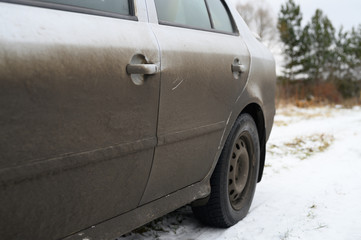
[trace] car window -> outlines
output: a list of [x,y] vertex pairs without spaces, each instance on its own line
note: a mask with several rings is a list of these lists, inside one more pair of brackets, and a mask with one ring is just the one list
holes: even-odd
[[43,2],[54,3],[64,5],[78,7],[94,10],[102,11],[106,12],[119,14],[124,15],[130,15],[130,13],[129,0],[38,0],[36,1]]
[[232,23],[232,22],[228,13],[222,1],[218,0],[207,0],[207,2],[213,24],[214,29],[216,30],[233,33],[234,31]]
[[204,0],[155,0],[158,18],[160,22],[171,23],[179,24],[197,28],[206,29],[212,29],[206,5]]

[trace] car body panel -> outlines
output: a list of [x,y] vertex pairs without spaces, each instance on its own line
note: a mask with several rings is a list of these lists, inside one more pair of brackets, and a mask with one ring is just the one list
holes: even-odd
[[[264,119],[266,134],[266,140],[268,140],[272,129],[275,112],[275,83],[276,69],[274,57],[264,44],[254,37],[253,33],[249,29],[247,25],[237,12],[236,8],[229,8],[240,30],[241,28],[240,34],[247,46],[249,50],[251,58],[251,62],[248,77],[253,81],[247,81],[247,85],[245,89],[238,98],[234,107],[236,109],[238,109],[238,114],[248,105],[252,103],[259,105],[262,110],[265,119]],[[237,117],[233,117],[234,121]]]
[[[5,239],[42,239],[59,238],[138,207],[151,167],[156,138],[156,131],[159,97],[160,73],[147,77],[147,84],[136,86],[124,69],[134,54],[143,54],[151,62],[160,63],[158,46],[153,34],[145,22],[112,18],[12,4],[0,3],[0,21],[8,23],[1,27],[0,60],[0,115],[1,123],[0,134],[1,178],[0,201],[1,207],[0,234]],[[141,12],[137,14],[147,20],[146,12]],[[11,201],[16,199],[25,199],[25,201]]]
[[237,58],[248,70],[250,62],[248,49],[238,34],[228,34],[216,32],[204,31],[174,26],[160,25],[152,25],[152,29],[158,41],[161,52],[161,79],[160,102],[157,134],[158,138],[158,145],[155,151],[151,175],[141,203],[146,203],[197,182],[201,181],[211,169],[215,155],[220,149],[220,143],[226,123],[234,103],[246,84],[248,71],[243,73],[235,79],[231,66]]

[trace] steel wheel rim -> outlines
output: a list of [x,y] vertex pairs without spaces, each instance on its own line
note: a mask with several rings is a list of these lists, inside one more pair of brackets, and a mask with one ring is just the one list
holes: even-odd
[[243,191],[245,191],[250,173],[250,157],[253,151],[249,134],[245,133],[241,133],[235,142],[232,151],[230,158],[230,165],[228,175],[228,189],[229,199],[232,207],[236,210],[240,210],[243,206],[242,201],[244,197]]

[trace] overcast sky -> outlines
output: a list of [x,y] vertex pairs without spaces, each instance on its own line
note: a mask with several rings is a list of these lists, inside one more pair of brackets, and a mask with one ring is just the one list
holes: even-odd
[[[348,30],[352,28],[353,26],[357,27],[361,22],[361,0],[295,0],[295,2],[301,6],[301,10],[303,14],[304,20],[304,24],[309,21],[314,14],[315,10],[319,8],[329,17],[334,26],[338,29],[342,25]],[[285,3],[287,0],[259,0],[265,2],[269,5],[273,12],[276,17],[280,9],[281,4]],[[255,0],[230,0],[234,2],[246,2],[251,1],[255,2]]]

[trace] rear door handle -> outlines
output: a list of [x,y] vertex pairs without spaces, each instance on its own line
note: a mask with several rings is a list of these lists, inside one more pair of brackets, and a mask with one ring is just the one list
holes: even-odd
[[232,72],[240,73],[244,73],[246,71],[246,67],[243,65],[238,63],[234,63],[233,65],[232,63]]
[[159,69],[157,65],[153,64],[129,64],[126,66],[126,70],[128,74],[139,74],[150,75],[155,74],[159,72]]

